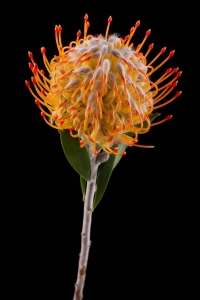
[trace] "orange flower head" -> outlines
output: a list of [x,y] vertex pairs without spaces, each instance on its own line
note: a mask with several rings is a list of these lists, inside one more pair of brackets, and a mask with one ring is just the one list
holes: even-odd
[[27,86],[34,97],[36,103],[41,111],[41,115],[47,124],[58,130],[69,129],[71,136],[80,139],[80,147],[84,147],[86,143],[90,144],[95,154],[101,149],[109,154],[124,155],[125,152],[119,154],[117,146],[121,143],[131,146],[150,148],[154,146],[142,146],[137,144],[139,134],[146,133],[151,127],[170,119],[171,115],[159,122],[151,124],[150,116],[154,110],[164,106],[179,96],[182,92],[177,92],[174,96],[165,102],[161,102],[177,85],[177,79],[181,74],[177,68],[168,70],[155,82],[150,81],[150,75],[156,71],[174,55],[174,51],[170,52],[162,62],[156,66],[156,60],[167,50],[163,47],[153,60],[147,63],[147,56],[153,48],[153,44],[150,45],[146,54],[140,52],[151,31],[147,31],[143,41],[134,49],[131,40],[140,22],[136,22],[135,26],[130,29],[130,33],[124,39],[114,35],[108,35],[112,18],[108,17],[108,23],[105,35],[94,36],[86,34],[90,25],[87,13],[84,18],[84,33],[81,39],[81,30],[78,31],[76,40],[63,47],[61,39],[62,26],[55,26],[55,39],[58,50],[58,54],[49,62],[46,56],[46,49],[42,46],[41,51],[46,69],[49,74],[45,75],[44,71],[39,69],[33,58],[32,52],[28,53],[31,62],[29,66],[33,74],[32,81],[35,91],[31,87],[30,83],[26,81]]

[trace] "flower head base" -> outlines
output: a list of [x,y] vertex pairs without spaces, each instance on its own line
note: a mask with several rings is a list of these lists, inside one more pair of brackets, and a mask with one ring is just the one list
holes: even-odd
[[[90,143],[95,154],[101,149],[109,154],[122,155],[115,146],[123,143],[129,146],[137,146],[149,148],[154,147],[137,145],[138,135],[148,132],[150,127],[170,119],[172,115],[159,122],[151,124],[149,116],[154,110],[171,102],[182,93],[178,91],[172,98],[163,103],[159,103],[174,89],[178,82],[176,80],[181,74],[177,68],[167,70],[156,82],[152,82],[149,76],[162,66],[175,52],[171,51],[164,61],[155,67],[152,66],[160,55],[167,49],[163,47],[156,57],[147,64],[147,56],[153,47],[152,43],[144,56],[140,51],[150,33],[148,29],[142,42],[134,50],[131,40],[140,22],[136,22],[135,26],[130,29],[130,34],[123,39],[113,35],[107,36],[112,18],[108,17],[108,24],[105,36],[100,35],[96,37],[86,34],[89,27],[88,16],[84,16],[84,35],[81,39],[81,30],[78,31],[76,41],[71,42],[68,46],[62,47],[61,34],[62,29],[60,25],[55,27],[55,38],[59,54],[49,62],[46,56],[46,51],[44,46],[41,50],[45,66],[50,76],[45,76],[43,71],[38,68],[33,59],[33,54],[29,52],[30,61],[29,66],[33,73],[32,80],[36,93],[32,90],[28,81],[25,82],[35,99],[35,102],[41,110],[41,114],[47,124],[59,130],[69,129],[71,136],[80,138],[80,147],[84,147],[86,143]],[[170,76],[170,80],[166,81]]]

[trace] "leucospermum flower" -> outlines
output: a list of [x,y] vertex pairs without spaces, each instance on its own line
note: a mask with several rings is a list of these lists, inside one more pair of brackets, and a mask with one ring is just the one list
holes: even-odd
[[130,42],[140,22],[136,22],[135,26],[130,29],[130,33],[124,39],[114,35],[108,35],[112,18],[108,17],[108,23],[105,35],[94,36],[86,34],[90,25],[87,13],[84,18],[84,33],[81,39],[81,30],[78,31],[76,41],[72,41],[68,46],[63,46],[61,38],[62,26],[55,26],[55,36],[58,54],[49,62],[46,56],[46,50],[43,46],[41,50],[48,75],[43,72],[34,61],[32,53],[28,53],[30,60],[29,66],[33,73],[32,81],[35,91],[31,87],[30,83],[26,80],[26,84],[35,98],[35,102],[41,110],[41,114],[47,124],[58,130],[69,129],[72,137],[80,139],[80,147],[84,147],[86,143],[90,144],[95,154],[101,149],[109,154],[122,155],[115,146],[121,143],[131,146],[137,146],[149,148],[154,146],[144,146],[138,145],[138,135],[148,132],[150,128],[171,118],[171,115],[159,122],[151,124],[150,116],[154,110],[162,107],[171,102],[180,95],[180,91],[164,102],[163,101],[172,91],[178,83],[177,79],[181,74],[177,68],[168,70],[153,83],[149,77],[168,61],[175,51],[171,51],[161,63],[156,65],[156,60],[167,50],[163,47],[153,60],[147,62],[148,53],[154,48],[152,43],[144,55],[141,50],[151,31],[147,31],[143,41],[136,47]]

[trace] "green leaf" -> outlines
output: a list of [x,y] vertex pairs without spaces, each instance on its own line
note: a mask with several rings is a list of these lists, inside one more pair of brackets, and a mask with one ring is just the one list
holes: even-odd
[[[148,116],[150,120],[151,124],[155,119],[156,118],[161,115],[160,113],[156,113],[154,114],[149,114],[149,116]],[[145,120],[143,123],[143,127],[145,128],[148,127],[148,124]],[[142,126],[140,124],[135,124],[134,126],[139,128]]]
[[113,168],[114,163],[116,155],[110,155],[109,159],[105,162],[100,165],[99,168],[97,178],[97,183],[96,181],[97,186],[97,190],[96,191],[94,200],[93,209],[94,210],[101,200],[108,184]]
[[[123,153],[121,152],[125,151],[128,146],[124,144],[121,144],[117,147],[119,148],[118,153]],[[155,119],[156,118],[161,115],[159,114],[161,113],[157,113],[153,114],[151,114],[150,113],[149,118],[152,123]],[[113,171],[115,167],[116,167],[120,160],[121,160],[122,156],[116,156],[115,159],[113,167]],[[147,122],[146,121],[143,123],[144,127],[144,128],[148,126]],[[130,136],[134,136],[135,135],[131,132],[132,133],[125,133]]]
[[80,139],[71,137],[69,130],[65,129],[67,130],[60,131],[60,135],[61,141],[62,146],[67,159],[76,172],[86,180],[90,180],[91,178],[91,164],[89,156],[86,148],[80,148],[79,141],[79,140]]
[[[128,146],[125,144],[120,144],[118,147],[118,153],[121,153],[125,151]],[[117,165],[121,159],[123,157],[121,156],[115,156],[114,154],[115,158],[113,166],[113,171],[114,169]]]
[[87,181],[81,176],[80,177],[80,183],[83,197],[84,200],[86,193],[86,185]]
[[[129,145],[124,144],[120,144],[116,147],[118,147],[118,153],[121,153],[125,151],[128,146]],[[117,165],[118,164],[122,157],[123,156],[115,156],[114,164],[113,167],[113,171],[114,169]],[[128,132],[125,134],[131,137],[134,137],[134,133],[132,132]]]
[[[151,114],[148,116],[151,122],[152,123],[155,119],[156,118],[162,114],[158,113],[154,113],[156,114]],[[145,120],[143,124],[144,126],[144,128],[148,126],[147,122]]]
[[[123,153],[121,152],[125,151],[128,146],[124,144],[120,144],[119,146],[118,144],[118,153]],[[152,123],[155,119],[156,118],[161,115],[159,114],[161,113],[157,113],[153,114],[151,114],[150,113],[149,118]],[[115,159],[113,167],[113,171],[114,169],[117,165],[121,159],[123,157],[121,156],[116,156]],[[148,126],[147,122],[146,121],[144,123],[143,122],[144,128]],[[130,136],[134,136],[135,135],[131,132],[129,133],[125,133]]]

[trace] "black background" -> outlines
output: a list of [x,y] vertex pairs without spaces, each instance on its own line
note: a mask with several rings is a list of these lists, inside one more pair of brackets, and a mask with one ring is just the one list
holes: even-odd
[[[14,96],[14,101],[19,105],[13,130],[17,130],[16,144],[20,154],[17,159],[15,186],[16,201],[10,201],[10,234],[8,239],[11,244],[10,254],[12,265],[9,275],[13,276],[14,292],[22,299],[72,299],[76,278],[79,255],[83,205],[78,176],[66,160],[61,147],[58,132],[47,126],[42,119],[33,98],[24,84],[24,80],[31,77],[28,61],[27,51],[31,51],[40,68],[44,69],[39,47],[46,47],[49,60],[57,53],[54,37],[54,25],[62,24],[63,29],[62,40],[65,45],[76,38],[76,33],[79,29],[83,30],[83,18],[86,12],[89,16],[90,25],[89,34],[105,33],[108,18],[111,14],[113,18],[110,31],[125,36],[138,19],[142,22],[134,37],[135,44],[140,43],[147,29],[151,28],[152,33],[144,47],[145,51],[149,44],[154,42],[154,52],[155,56],[163,46],[167,46],[167,51],[176,50],[175,54],[166,65],[162,67],[163,72],[170,67],[179,67],[183,74],[175,91],[183,90],[182,95],[169,105],[159,110],[165,118],[169,113],[174,116],[172,120],[152,129],[146,134],[139,137],[139,144],[155,145],[155,149],[128,148],[127,153],[113,173],[105,194],[100,204],[94,212],[91,237],[92,243],[84,293],[84,299],[146,299],[146,297],[160,299],[183,296],[194,291],[196,283],[191,281],[196,264],[193,260],[196,252],[195,240],[193,234],[196,221],[192,210],[194,200],[191,165],[191,157],[189,127],[193,119],[188,111],[190,96],[189,74],[191,74],[188,51],[191,41],[189,31],[191,24],[187,18],[190,14],[190,8],[176,4],[147,2],[101,2],[58,2],[29,2],[25,5],[17,4],[15,8],[17,13],[12,32],[12,40],[15,47],[13,54],[19,57],[16,80],[18,84],[19,97]],[[9,287],[8,294],[13,289]]]

